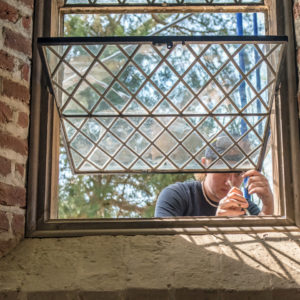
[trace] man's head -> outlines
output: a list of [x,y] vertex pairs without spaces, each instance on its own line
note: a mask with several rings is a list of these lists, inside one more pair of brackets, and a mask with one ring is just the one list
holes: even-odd
[[[232,139],[227,136],[220,136],[215,139],[211,142],[210,147],[207,147],[205,153],[205,157],[202,158],[202,163],[207,167],[215,161],[218,161],[219,155],[218,157],[217,153],[231,166],[235,165],[242,160],[245,156],[241,151],[234,143]],[[240,187],[242,183],[243,179],[241,173],[207,173],[205,180],[205,185],[206,191],[211,200],[219,201],[226,196],[232,186]],[[247,141],[241,141],[237,144],[243,149],[244,152],[249,152],[250,147],[250,143]],[[216,169],[218,166],[218,162],[214,166]]]

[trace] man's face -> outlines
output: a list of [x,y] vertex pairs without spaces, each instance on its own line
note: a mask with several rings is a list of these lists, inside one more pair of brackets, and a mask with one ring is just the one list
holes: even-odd
[[[227,195],[232,186],[238,187],[239,188],[243,181],[242,173],[209,173],[206,175],[205,182],[205,191],[209,198],[214,201],[218,202]],[[201,160],[204,165],[208,166],[208,165],[212,162],[204,157]]]
[[239,187],[242,183],[243,179],[241,173],[208,173],[205,179],[205,186],[206,192],[210,199],[217,202],[221,200],[221,199],[225,197],[231,188],[231,186]]

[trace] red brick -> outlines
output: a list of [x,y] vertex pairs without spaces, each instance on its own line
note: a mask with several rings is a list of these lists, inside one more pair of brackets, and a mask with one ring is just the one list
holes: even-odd
[[26,5],[26,6],[30,6],[28,7],[33,8],[34,0],[20,0],[18,1]]
[[15,50],[23,53],[31,57],[32,51],[32,44],[31,39],[25,37],[21,34],[11,30],[7,28],[4,28],[4,33],[5,39],[4,44],[5,46]]
[[3,183],[0,182],[0,204],[11,206],[14,206],[25,207],[26,201],[26,189],[21,187],[18,187],[10,185]]
[[21,71],[22,79],[27,80],[25,81],[29,81],[29,76],[30,68],[28,64],[23,64],[21,67]]
[[15,166],[15,171],[16,171],[23,177],[25,172],[24,165],[22,164],[16,163]]
[[7,20],[14,23],[18,20],[19,16],[18,10],[12,6],[2,1],[0,1],[0,18],[6,20]]
[[9,175],[7,174],[11,173],[11,161],[9,159],[2,157],[0,157],[0,174],[4,176]]
[[24,215],[13,214],[13,217],[11,225],[13,233],[18,236],[24,236],[25,223],[25,219]]
[[3,78],[2,81],[2,91],[3,95],[17,99],[18,99],[26,103],[29,103],[30,96],[28,88],[24,86],[5,78]]
[[8,231],[9,229],[9,222],[7,216],[5,212],[0,211],[0,232],[4,231]]
[[6,104],[2,102],[0,102],[0,123],[7,123],[11,121],[12,120],[13,112],[11,108]]
[[14,67],[14,57],[5,52],[1,50],[0,51],[0,68],[9,71],[13,71]]
[[27,16],[23,16],[25,17],[22,17],[22,24],[25,29],[29,30],[31,26],[31,17]]
[[29,119],[27,114],[23,112],[20,112],[18,116],[18,125],[22,127],[23,128],[27,128],[29,123]]
[[0,147],[3,148],[10,149],[14,151],[23,155],[27,155],[28,153],[28,148],[27,141],[7,134],[6,133],[0,132]]

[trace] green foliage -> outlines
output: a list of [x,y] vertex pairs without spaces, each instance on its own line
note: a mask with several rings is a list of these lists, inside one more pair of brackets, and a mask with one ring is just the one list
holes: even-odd
[[142,217],[146,218],[154,216],[155,203],[157,196],[163,188],[175,182],[193,179],[193,174],[135,174],[113,175],[95,175],[91,176],[81,175],[73,175],[71,174],[64,148],[61,146],[60,165],[60,178],[59,201],[59,218],[110,218],[131,217],[138,218]]

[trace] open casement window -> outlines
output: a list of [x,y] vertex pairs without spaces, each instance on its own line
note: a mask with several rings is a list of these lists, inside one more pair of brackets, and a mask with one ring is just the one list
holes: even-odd
[[[90,38],[39,39],[48,68],[51,89],[55,96],[62,125],[63,137],[73,171],[78,174],[101,173],[158,172],[221,172],[246,171],[252,169],[261,169],[269,135],[269,120],[274,96],[279,84],[277,78],[286,39],[282,37],[222,37],[183,37],[162,36],[147,38],[140,37]],[[200,160],[209,153],[214,157],[208,165],[204,165]],[[216,142],[222,139],[226,142],[224,148],[220,148]]]
[[[38,74],[48,88],[39,91],[40,110],[42,115],[39,134],[45,153],[39,149],[41,159],[38,166],[33,164],[32,169],[39,168],[42,184],[38,186],[40,201],[36,209],[29,212],[30,224],[27,231],[32,235],[58,235],[63,234],[72,235],[96,233],[177,232],[188,230],[192,232],[204,231],[204,226],[232,228],[232,226],[293,225],[295,221],[294,203],[287,201],[291,196],[285,189],[286,180],[290,180],[292,170],[297,177],[299,172],[291,169],[291,158],[298,159],[297,155],[286,157],[287,137],[283,124],[289,119],[282,96],[288,90],[285,81],[286,66],[280,62],[293,40],[284,36],[289,32],[274,25],[281,22],[275,18],[278,8],[289,10],[275,1],[167,1],[83,1],[75,0],[47,4],[43,2],[37,5],[38,10],[44,17],[51,11],[42,31],[36,33],[39,48],[44,67],[39,66]],[[155,174],[170,176],[184,174],[190,178],[196,173],[219,172],[239,172],[255,168],[260,170],[267,155],[274,180],[274,192],[277,203],[276,217],[226,218],[188,218],[172,220],[144,219],[147,215],[127,214],[136,219],[118,219],[118,213],[113,214],[113,219],[106,219],[105,206],[101,215],[95,213],[90,220],[63,220],[57,219],[61,187],[70,189],[70,182],[78,180],[90,188],[83,197],[84,203],[89,203],[96,182],[88,179],[95,175],[100,186],[118,176],[130,176],[132,184],[117,185],[104,193],[112,198],[122,188],[123,194],[132,195],[132,185],[141,186],[141,180],[149,180],[148,190],[155,190],[148,177],[133,177]],[[219,150],[215,143],[219,138],[226,139],[226,149]],[[207,166],[201,160],[208,152],[213,154],[213,158]],[[62,161],[66,161],[70,169],[59,174],[58,170]],[[135,203],[138,212],[144,210],[135,198],[127,207]],[[133,196],[142,195],[145,199],[145,190],[140,190]],[[68,155],[59,156],[59,148]],[[74,201],[69,206],[79,210]],[[60,130],[63,146],[59,139]],[[239,159],[231,159],[238,154]],[[298,146],[295,141],[291,147]],[[122,12],[126,6],[126,15]],[[78,195],[81,188],[77,186]],[[108,28],[110,21],[113,26]]]

